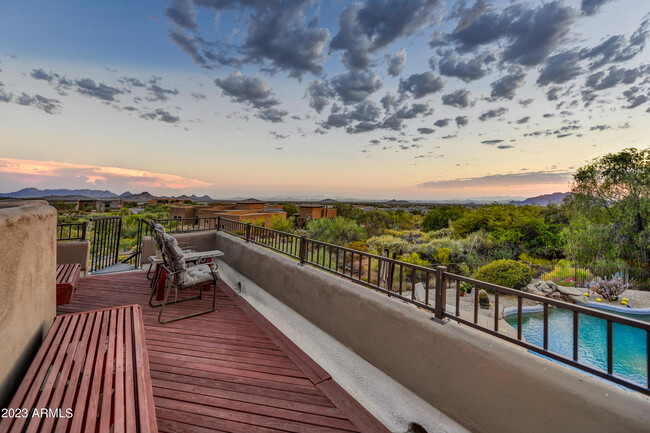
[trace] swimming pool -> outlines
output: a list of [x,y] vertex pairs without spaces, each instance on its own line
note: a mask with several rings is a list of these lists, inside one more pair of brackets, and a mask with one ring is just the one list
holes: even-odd
[[[617,323],[613,323],[613,374],[643,386],[648,386],[647,345],[646,331]],[[605,320],[584,314],[580,314],[578,328],[578,358],[579,362],[607,371],[607,324]],[[549,312],[549,329],[548,350],[569,358],[573,357],[573,313],[569,310],[558,308],[551,308]],[[527,342],[542,347],[543,345],[543,312],[523,312],[522,317],[522,333]],[[650,311],[646,314],[627,314],[617,311],[617,314],[643,321],[650,322]],[[517,330],[517,316],[515,308],[514,314],[505,311],[505,320]]]

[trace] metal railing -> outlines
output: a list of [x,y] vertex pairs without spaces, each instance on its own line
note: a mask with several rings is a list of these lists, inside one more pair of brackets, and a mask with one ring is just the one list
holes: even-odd
[[57,223],[57,241],[71,241],[86,240],[87,228],[87,223],[86,221],[78,223]]
[[[382,256],[263,227],[219,217],[195,219],[155,220],[173,233],[212,230],[221,230],[244,240],[276,251],[296,260],[302,265],[307,264],[347,279],[430,312],[440,324],[450,319],[570,366],[650,396],[650,323],[645,322],[480,281],[448,271],[446,266],[438,266],[434,269],[397,260],[387,252]],[[629,380],[613,372],[615,363],[613,344],[614,324],[627,326],[646,332],[646,359],[648,382],[644,385]],[[586,363],[579,356],[578,346],[580,341],[579,324],[581,314],[605,321],[607,329],[605,359],[603,363],[607,368],[602,370]],[[570,311],[573,317],[572,338],[572,356],[568,357],[549,349],[549,312],[556,308]],[[542,344],[538,346],[523,339],[523,301],[541,304],[543,316],[543,331]],[[503,316],[501,307],[508,297],[516,302],[516,338],[501,330]],[[479,289],[490,291],[492,304],[489,315],[481,314]],[[463,301],[467,304],[461,309],[461,299],[467,287],[473,287],[472,299]],[[148,225],[145,221],[142,235],[146,234]],[[449,301],[453,301],[451,311],[446,308]]]
[[[382,256],[257,226],[220,218],[217,227],[246,241],[273,249],[296,259],[302,264],[308,264],[350,280],[433,313],[436,321],[443,322],[450,319],[578,369],[650,396],[650,323],[637,320],[484,282],[449,272],[445,266],[438,266],[434,269],[405,262],[387,256]],[[645,386],[629,380],[614,373],[613,327],[615,323],[644,331],[646,336],[646,350],[647,382]],[[579,315],[591,316],[605,321],[607,327],[605,371],[592,366],[579,359]],[[572,339],[572,358],[549,350],[549,311],[552,307],[571,311],[573,316]],[[540,347],[524,340],[522,326],[524,300],[542,305],[543,315],[543,342]],[[500,322],[503,318],[500,308],[501,296],[516,296],[517,334],[516,338],[500,331]],[[473,287],[472,310],[468,317],[461,313],[461,297],[464,293],[461,283]],[[492,315],[487,316],[480,314],[479,288],[492,292]],[[455,302],[454,311],[447,311],[448,289],[451,285]]]

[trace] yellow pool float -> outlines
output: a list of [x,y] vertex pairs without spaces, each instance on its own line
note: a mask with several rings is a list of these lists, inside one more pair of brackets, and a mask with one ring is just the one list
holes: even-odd
[[621,303],[623,305],[627,305],[628,304],[626,300],[622,300]]
[[596,301],[598,302],[602,302],[602,299],[601,298],[597,298]]

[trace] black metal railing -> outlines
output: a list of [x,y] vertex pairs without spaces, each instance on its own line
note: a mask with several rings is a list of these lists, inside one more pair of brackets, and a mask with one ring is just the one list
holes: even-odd
[[[156,220],[173,233],[209,230],[221,230],[248,242],[257,244],[296,259],[302,265],[307,264],[350,280],[354,282],[416,306],[432,313],[437,323],[453,320],[583,371],[650,396],[650,323],[637,320],[480,281],[451,272],[444,265],[431,268],[401,261],[389,256],[388,251],[382,256],[263,227],[219,217],[212,218],[183,220]],[[628,326],[646,333],[646,360],[648,380],[645,386],[622,377],[614,372],[613,324]],[[579,357],[578,346],[580,339],[578,328],[580,314],[605,320],[607,328],[606,369],[602,370],[586,363]],[[573,316],[572,335],[573,339],[572,356],[568,357],[549,349],[549,311],[555,308],[569,310]],[[543,339],[539,346],[526,341],[523,337],[522,325],[524,310],[523,301],[541,304],[543,315]],[[508,297],[516,303],[516,338],[502,331],[503,321],[502,306]],[[491,303],[489,314],[482,314],[479,296],[479,288],[491,292],[488,299]],[[461,299],[465,294],[468,287],[473,289],[471,297],[461,309]],[[452,311],[446,310],[449,302],[451,307]]]
[[90,256],[90,272],[104,268],[118,262],[119,254],[119,244],[121,236],[122,218],[118,217],[100,217],[91,219],[93,226]]
[[[435,304],[441,307],[436,309],[436,318],[448,318],[515,344],[568,365],[643,393],[650,396],[650,323],[577,305],[484,282],[447,272],[445,267],[437,267],[436,270],[439,274],[440,288],[436,287]],[[646,331],[646,366],[647,382],[644,386],[621,377],[613,373],[613,323],[615,323]],[[580,361],[578,352],[579,336],[579,315],[586,315],[606,321],[607,326],[606,349],[606,371],[595,368]],[[558,308],[572,311],[572,357],[570,358],[549,350],[549,308]],[[523,303],[524,299],[542,305],[543,319],[543,342],[540,347],[524,340],[522,335]],[[515,296],[517,300],[517,334],[516,339],[499,331],[501,318],[500,309],[500,297],[506,295]],[[479,293],[480,288],[492,291],[492,325],[487,326],[478,319],[480,306]],[[473,311],[470,318],[464,317],[459,308],[462,283],[473,287]],[[455,297],[455,311],[451,312],[446,311],[447,297],[447,289],[451,282]]]
[[57,241],[73,241],[86,240],[87,230],[87,223],[86,221],[78,223],[57,223]]

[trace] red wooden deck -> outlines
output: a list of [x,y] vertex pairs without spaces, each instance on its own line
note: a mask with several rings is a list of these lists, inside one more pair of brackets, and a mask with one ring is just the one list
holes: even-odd
[[[353,399],[320,367],[246,302],[223,283],[218,283],[216,312],[163,325],[157,322],[158,309],[148,306],[149,284],[144,271],[80,278],[72,303],[57,307],[57,315],[139,303],[142,307],[158,425],[160,432],[343,432],[389,432],[386,428]],[[205,308],[212,300],[210,291],[200,300],[167,306],[171,315]]]

